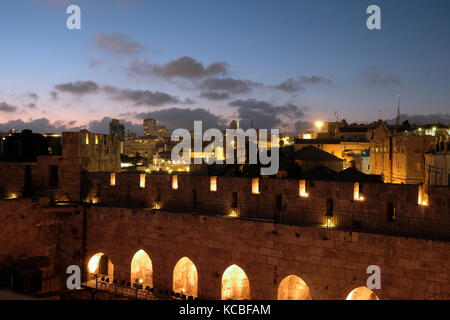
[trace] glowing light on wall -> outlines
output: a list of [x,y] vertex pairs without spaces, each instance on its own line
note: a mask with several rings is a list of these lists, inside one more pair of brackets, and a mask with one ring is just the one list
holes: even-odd
[[136,280],[140,283],[143,283],[150,286],[153,286],[153,274],[152,261],[148,255],[145,251],[141,249],[141,250],[137,251],[133,257],[131,264],[131,282],[135,282]]
[[428,195],[424,190],[423,185],[419,185],[418,188],[418,204],[424,206],[428,206]]
[[178,188],[178,177],[179,176],[176,175],[172,176],[172,188],[173,190],[177,190]]
[[325,217],[326,220],[325,221],[323,225],[322,223],[322,227],[327,228],[334,228],[335,226],[335,225],[330,217]]
[[293,275],[291,275],[284,278],[280,283],[278,290],[278,300],[311,300],[310,290],[304,281],[300,277]]
[[111,173],[110,176],[110,186],[116,186],[116,175],[115,173]]
[[88,269],[90,273],[97,273],[97,271],[100,259],[103,254],[104,253],[97,253],[89,260],[88,265]]
[[226,269],[222,277],[222,295],[221,293],[222,300],[242,300],[246,299],[250,300],[250,288],[249,281],[245,273],[241,268],[236,265],[232,265]]
[[198,277],[197,270],[193,262],[187,257],[184,257],[179,260],[174,269],[173,274],[173,291],[181,293],[190,296],[197,297]]
[[306,191],[306,180],[300,180],[299,185],[299,196],[302,197],[308,197],[309,195]]
[[312,135],[308,133],[309,134],[304,133],[306,134],[303,134],[303,139],[308,140],[312,139]]
[[355,289],[350,292],[346,299],[347,300],[380,300],[378,296],[371,290],[366,287],[367,286],[363,286]]
[[87,146],[89,143],[89,135],[90,134],[86,133],[85,142]]
[[236,208],[232,208],[230,211],[230,214],[227,216],[232,217],[238,217],[237,211]]
[[211,178],[210,176],[210,191],[215,192],[217,191],[217,178],[216,176],[212,176]]
[[259,191],[259,178],[253,178],[252,181],[252,194],[257,194],[261,193]]
[[145,188],[146,184],[146,174],[140,174],[140,188]]
[[360,190],[360,186],[359,182],[355,182],[354,185],[354,200],[357,201],[363,201],[364,199],[365,198],[361,195]]
[[99,141],[98,135],[95,135],[95,144],[98,145]]

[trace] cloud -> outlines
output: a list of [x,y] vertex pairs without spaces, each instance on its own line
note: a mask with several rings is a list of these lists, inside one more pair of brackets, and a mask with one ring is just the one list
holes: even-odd
[[0,112],[8,113],[12,113],[17,111],[17,107],[6,103],[7,102],[0,102]]
[[76,82],[72,82],[60,84],[55,85],[55,89],[61,92],[65,92],[70,93],[74,95],[82,95],[86,94],[95,93],[97,92],[99,87],[98,86],[95,82],[91,81],[78,81]]
[[[428,124],[435,124],[440,123],[446,125],[450,125],[450,114],[448,113],[444,114],[440,113],[435,113],[437,114],[419,115],[415,115],[401,114],[400,117],[400,121],[402,122],[406,120],[411,124],[425,125]],[[389,124],[395,124],[396,122],[396,118],[392,118],[394,119],[390,119],[386,120]]]
[[32,103],[30,103],[26,105],[27,108],[32,109],[36,109],[37,108],[36,104]]
[[92,43],[96,46],[96,48],[102,51],[116,55],[135,55],[143,52],[147,47],[133,40],[132,37],[122,33],[110,33],[96,32],[90,39]]
[[50,94],[49,92],[51,99],[51,100],[56,101],[59,99],[59,95],[57,91],[50,91]]
[[278,117],[283,116],[292,119],[298,118],[304,116],[304,108],[300,108],[292,104],[287,104],[279,106],[276,106],[269,102],[253,99],[249,99],[245,100],[235,100],[227,104],[232,107],[237,107],[238,114],[242,118],[249,119],[253,119],[255,127],[269,129],[283,125],[282,120]]
[[51,133],[49,132],[59,133],[65,131],[77,131],[81,130],[81,127],[74,127],[70,128],[65,122],[61,121],[57,121],[52,123],[46,118],[37,119],[25,122],[22,119],[14,120],[4,123],[0,123],[0,132],[6,132],[11,129],[14,128],[20,131],[25,129],[29,129],[34,132],[43,133]]
[[156,76],[164,78],[179,78],[194,79],[203,78],[209,76],[226,75],[228,64],[225,62],[215,62],[205,67],[202,63],[188,56],[184,56],[164,64],[152,64],[146,61],[141,61],[136,59],[131,62],[129,68],[129,72],[132,74],[142,76]]
[[307,121],[297,120],[294,124],[294,128],[296,132],[297,133],[298,133],[309,130],[313,128],[313,124],[311,122]]
[[367,66],[361,69],[361,76],[363,80],[371,85],[396,86],[402,85],[403,83],[401,79],[397,77],[390,75],[385,74],[382,68],[375,66]]
[[105,86],[102,90],[111,96],[112,99],[118,101],[128,101],[133,102],[135,106],[143,106],[156,107],[163,106],[170,103],[180,103],[178,97],[170,95],[166,93],[158,91],[141,90],[125,89],[119,88],[112,86]]
[[93,68],[94,67],[98,66],[98,65],[102,64],[102,60],[93,58],[90,58],[89,63],[89,67]]
[[39,99],[39,95],[33,92],[28,91],[25,95],[25,96],[29,98],[35,102],[37,102]]
[[167,126],[169,130],[174,130],[178,128],[184,128],[189,130],[193,130],[193,123],[197,120],[201,120],[203,124],[203,129],[213,128],[224,129],[226,126],[226,121],[221,117],[212,113],[208,110],[201,108],[189,109],[175,108],[177,107],[145,113],[138,113],[135,117],[139,119],[143,119],[150,118],[155,119],[162,125]]
[[208,92],[203,91],[200,95],[200,96],[209,100],[227,100],[231,98],[230,94],[227,92],[208,91]]
[[210,91],[223,91],[233,93],[246,93],[250,92],[253,87],[261,86],[259,83],[253,82],[249,80],[245,80],[235,79],[229,77],[227,78],[210,78],[206,79],[199,83],[198,88],[203,90]]
[[304,86],[307,85],[315,85],[320,84],[331,85],[332,81],[326,78],[314,75],[309,77],[305,76],[302,76],[298,79],[289,78],[283,82],[277,85],[268,87],[279,90],[290,93],[298,92],[306,90]]

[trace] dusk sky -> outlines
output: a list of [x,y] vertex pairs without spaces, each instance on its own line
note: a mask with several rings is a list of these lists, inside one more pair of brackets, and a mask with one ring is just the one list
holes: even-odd
[[[206,127],[225,126],[233,119],[254,119],[255,126],[263,128],[280,127],[282,131],[299,133],[317,119],[334,120],[336,111],[349,122],[369,122],[379,119],[392,119],[396,116],[397,94],[401,94],[401,113],[410,115],[422,122],[438,119],[450,123],[450,1],[400,0],[391,1],[339,0],[298,0],[294,1],[238,0],[191,0],[187,1],[119,0],[2,0],[0,6],[1,36],[0,65],[0,130],[30,128],[34,131],[49,132],[85,128],[98,132],[107,130],[107,123],[111,117],[122,119],[127,125],[127,130],[138,131],[143,118],[155,118],[172,129],[182,127],[191,128],[193,120],[203,120]],[[81,6],[81,30],[68,30],[66,26],[66,6],[73,4]],[[381,30],[367,30],[366,25],[366,8],[373,3],[381,7]]]

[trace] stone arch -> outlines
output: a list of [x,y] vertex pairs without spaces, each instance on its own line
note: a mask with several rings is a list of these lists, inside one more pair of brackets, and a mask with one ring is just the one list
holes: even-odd
[[95,254],[89,259],[88,266],[88,270],[90,275],[95,275],[106,276],[112,278],[113,278],[114,274],[114,266],[110,258],[105,254],[101,252]]
[[349,293],[346,299],[347,300],[380,300],[378,296],[371,290],[365,286],[360,287],[356,288]]
[[194,263],[187,257],[184,257],[179,260],[174,268],[173,273],[173,291],[190,296],[197,297],[198,283],[198,274],[197,269]]
[[311,300],[310,290],[306,283],[299,277],[295,275],[289,275],[284,278],[280,283],[278,287],[277,300]]
[[153,269],[152,262],[148,254],[143,249],[139,249],[134,255],[132,259],[130,268],[131,268],[130,276],[131,282],[138,282],[145,285],[149,286],[153,286]]
[[224,272],[222,278],[221,292],[221,296],[222,300],[250,300],[250,286],[248,278],[245,272],[238,266],[234,264],[228,267]]

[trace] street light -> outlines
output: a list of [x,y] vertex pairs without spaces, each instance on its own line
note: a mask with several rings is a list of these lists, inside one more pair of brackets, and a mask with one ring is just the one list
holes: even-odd
[[315,122],[315,126],[317,127],[319,132],[320,132],[324,124],[324,122],[319,120]]

